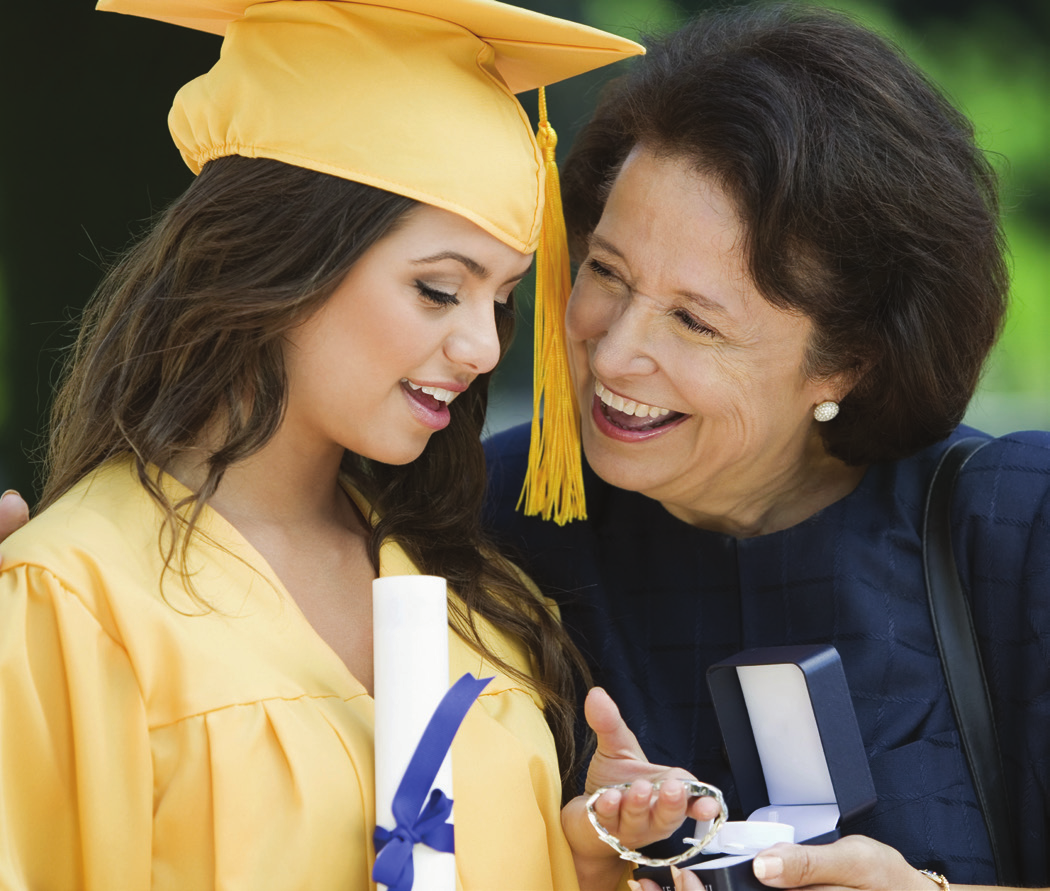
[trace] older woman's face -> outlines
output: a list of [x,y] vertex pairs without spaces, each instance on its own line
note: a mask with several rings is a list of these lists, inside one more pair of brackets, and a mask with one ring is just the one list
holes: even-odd
[[567,314],[569,348],[582,414],[583,443],[589,464],[609,483],[656,498],[677,515],[703,524],[703,517],[729,515],[745,502],[777,489],[819,445],[811,410],[822,400],[840,396],[836,381],[813,382],[803,373],[804,353],[812,328],[808,318],[775,308],[760,295],[745,270],[741,247],[743,231],[731,202],[715,182],[692,171],[687,164],[637,148],[629,157],[615,183],[576,281]]

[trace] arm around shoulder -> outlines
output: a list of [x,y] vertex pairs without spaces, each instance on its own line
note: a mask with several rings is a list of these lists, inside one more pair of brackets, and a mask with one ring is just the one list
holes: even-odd
[[[7,490],[0,497],[0,543],[28,521],[29,517],[29,507],[19,493],[13,490]],[[0,552],[0,565],[2,565],[2,552]]]

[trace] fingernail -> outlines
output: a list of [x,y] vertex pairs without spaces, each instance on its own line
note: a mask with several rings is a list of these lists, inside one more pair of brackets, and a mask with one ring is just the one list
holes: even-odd
[[3,492],[0,496],[0,501],[8,495],[13,494],[18,495],[18,491],[14,489],[8,489]]
[[641,885],[637,882],[629,879],[627,883],[628,887],[632,891],[642,891]]
[[673,879],[677,880],[677,879],[681,874],[681,870],[674,865],[670,865],[670,870]]
[[759,880],[772,879],[778,878],[782,873],[784,864],[782,859],[778,856],[766,854],[761,854],[754,859],[753,864],[753,870],[754,874]]

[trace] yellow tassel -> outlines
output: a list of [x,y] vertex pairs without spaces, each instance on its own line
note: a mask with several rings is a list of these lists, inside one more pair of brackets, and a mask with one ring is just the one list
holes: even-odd
[[533,414],[527,472],[518,505],[528,515],[538,515],[562,525],[572,520],[586,518],[581,458],[579,415],[567,358],[564,327],[564,317],[571,287],[568,248],[555,153],[557,138],[547,119],[545,90],[539,89],[539,124],[537,140],[543,154],[546,184],[541,236],[536,255],[536,285],[534,325]]

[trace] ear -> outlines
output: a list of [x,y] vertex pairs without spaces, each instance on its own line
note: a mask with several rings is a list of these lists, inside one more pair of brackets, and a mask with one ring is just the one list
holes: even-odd
[[873,366],[875,362],[874,356],[857,356],[851,366],[843,370],[818,379],[818,391],[820,402],[825,400],[841,403],[862,380]]

